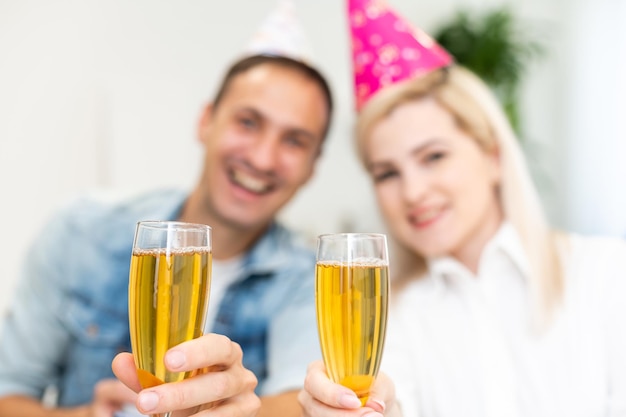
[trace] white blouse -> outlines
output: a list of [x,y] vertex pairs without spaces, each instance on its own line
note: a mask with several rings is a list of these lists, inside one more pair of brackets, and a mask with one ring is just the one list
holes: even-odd
[[566,288],[563,300],[550,327],[541,334],[531,328],[527,273],[528,265],[518,236],[510,225],[505,224],[487,246],[482,256],[477,277],[453,259],[437,259],[429,264],[429,276],[412,282],[393,300],[382,368],[395,382],[397,395],[404,417],[555,417],[626,416],[626,243],[618,239],[570,237],[570,251],[565,263]]

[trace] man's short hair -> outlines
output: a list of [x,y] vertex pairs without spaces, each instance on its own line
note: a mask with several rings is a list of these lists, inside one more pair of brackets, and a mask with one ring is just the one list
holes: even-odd
[[327,121],[323,131],[323,138],[327,135],[330,126],[333,109],[333,102],[331,90],[325,77],[316,69],[300,61],[287,57],[275,55],[264,55],[260,54],[245,57],[234,62],[227,71],[224,76],[213,101],[214,108],[217,108],[225,95],[233,79],[238,75],[258,66],[266,64],[292,69],[304,75],[318,85],[322,92],[327,106]]

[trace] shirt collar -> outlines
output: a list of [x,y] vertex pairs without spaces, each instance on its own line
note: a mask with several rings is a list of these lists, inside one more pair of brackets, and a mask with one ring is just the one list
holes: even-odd
[[[513,226],[507,222],[503,222],[499,229],[485,247],[480,258],[478,276],[486,265],[495,260],[501,260],[504,256],[513,266],[519,270],[521,276],[526,278],[529,276],[530,266],[528,258],[525,252],[519,235]],[[454,258],[449,256],[433,258],[427,261],[429,273],[434,279],[448,285],[466,281],[476,277],[466,267]]]

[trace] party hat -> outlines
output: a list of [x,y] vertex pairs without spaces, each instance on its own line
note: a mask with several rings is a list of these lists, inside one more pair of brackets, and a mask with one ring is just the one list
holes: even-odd
[[409,79],[448,65],[452,63],[452,57],[426,33],[419,29],[413,27],[403,18],[387,6],[384,0],[348,0],[348,15],[351,32],[356,103],[357,111],[361,109],[368,99],[385,86]]
[[302,28],[297,18],[295,7],[293,1],[287,0],[280,0],[276,8],[265,19],[251,40],[246,51],[249,54],[257,54],[283,56],[310,64],[312,55],[310,46]]

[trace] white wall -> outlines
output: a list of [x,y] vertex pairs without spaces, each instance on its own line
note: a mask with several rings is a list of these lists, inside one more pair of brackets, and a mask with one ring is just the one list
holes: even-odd
[[[276,0],[184,0],[0,0],[0,183],[2,194],[0,213],[4,226],[0,249],[5,258],[0,285],[0,312],[4,310],[18,275],[18,264],[27,245],[50,212],[76,195],[97,188],[124,194],[164,185],[192,186],[198,173],[201,150],[195,139],[195,121],[228,62],[240,53],[262,19],[276,5]],[[623,179],[626,164],[620,164],[618,155],[609,150],[623,130],[614,111],[610,123],[600,123],[600,106],[589,123],[586,118],[595,79],[589,78],[595,67],[573,53],[572,42],[585,44],[591,54],[594,31],[602,28],[602,15],[581,34],[575,30],[592,7],[600,3],[616,27],[626,20],[611,15],[616,0],[591,1],[528,0],[514,3],[524,18],[536,21],[552,49],[546,59],[533,67],[524,95],[523,109],[535,171],[540,172],[541,186],[551,217],[562,226],[588,231],[625,232],[625,194],[602,194],[596,185],[610,179],[609,169],[619,169]],[[351,229],[380,230],[368,184],[352,154],[352,87],[343,0],[299,0],[299,13],[321,69],[328,75],[338,104],[335,120],[317,175],[282,215],[287,222],[311,234]],[[462,5],[475,8],[506,2],[502,0],[388,0],[392,6],[428,31]],[[586,136],[601,136],[604,156],[589,160],[584,157],[590,149],[571,146],[582,145]],[[624,31],[620,28],[610,35],[621,39],[621,69],[606,71],[603,94],[624,70]],[[596,217],[597,207],[613,206],[612,216]],[[579,188],[579,176],[587,178],[600,171],[605,173]],[[596,50],[594,61],[605,61],[610,58]]]
[[[567,209],[568,222],[581,232],[610,234],[626,237],[626,126],[624,122],[626,115],[626,1],[599,0],[580,5],[574,12],[569,30],[572,39],[571,48],[568,52],[570,60],[569,84],[576,87],[568,91],[566,103],[567,119],[565,135],[570,141],[569,146],[565,147],[567,184]],[[600,36],[588,36],[596,33]]]

